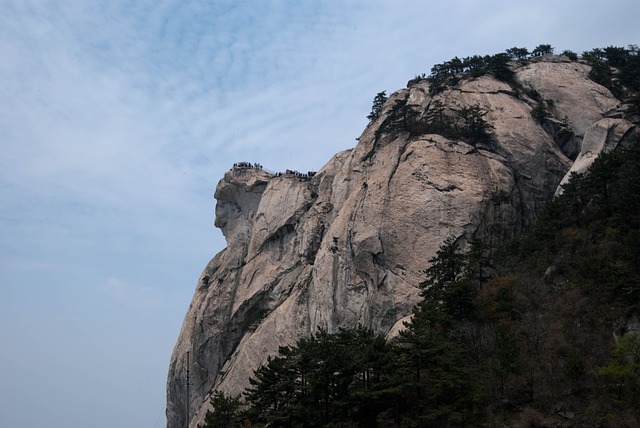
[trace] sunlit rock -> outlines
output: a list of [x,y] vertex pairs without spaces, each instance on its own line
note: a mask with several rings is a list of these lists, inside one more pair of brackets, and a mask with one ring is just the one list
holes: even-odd
[[[583,171],[592,155],[620,143],[633,127],[623,119],[607,119],[620,103],[609,91],[587,79],[588,65],[561,60],[532,62],[515,68],[514,84],[499,81],[489,75],[465,80],[434,95],[426,80],[414,79],[409,87],[390,96],[379,118],[367,126],[354,149],[339,153],[314,175],[294,173],[272,174],[254,166],[240,165],[228,171],[217,186],[216,226],[222,229],[228,247],[213,258],[201,274],[171,360],[167,390],[168,428],[184,427],[186,414],[186,348],[190,346],[190,381],[189,414],[191,428],[203,421],[211,391],[219,390],[232,395],[242,392],[254,370],[281,347],[322,328],[332,332],[341,327],[352,327],[361,324],[389,337],[398,333],[419,299],[419,288],[429,261],[446,238],[453,235],[464,248],[474,237],[493,244],[520,235],[533,221],[569,170]],[[389,127],[396,105],[408,106],[417,122],[428,117],[429,109],[442,104],[445,117],[455,118],[464,107],[478,106],[491,126],[490,137],[483,141],[447,137],[424,130],[419,132]],[[544,100],[548,115],[541,119],[532,117],[532,110]]]

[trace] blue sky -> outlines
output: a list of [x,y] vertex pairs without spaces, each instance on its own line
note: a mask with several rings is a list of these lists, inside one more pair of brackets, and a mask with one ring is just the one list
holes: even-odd
[[213,225],[215,184],[238,161],[259,162],[270,170],[318,170],[337,152],[354,146],[365,125],[374,94],[404,87],[407,80],[456,55],[493,54],[514,46],[532,48],[542,43],[579,52],[596,47],[640,43],[640,3],[633,1],[409,1],[319,1],[59,0],[0,0],[0,317],[0,426],[30,428],[45,424],[51,428],[151,428],[164,426],[165,381],[169,358],[201,269],[226,243]]

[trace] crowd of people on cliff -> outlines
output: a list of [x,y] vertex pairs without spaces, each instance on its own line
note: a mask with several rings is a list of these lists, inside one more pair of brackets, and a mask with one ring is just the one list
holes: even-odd
[[292,175],[296,177],[303,178],[310,178],[314,176],[315,176],[316,172],[314,171],[309,171],[306,173],[302,173],[298,171],[294,170],[291,170],[287,169],[284,173],[280,172],[276,173],[275,176],[278,177],[284,175]]
[[[273,173],[274,177],[279,177],[285,175],[291,175],[300,178],[311,178],[316,175],[316,171],[309,171],[306,173],[304,173],[294,170],[287,169],[284,173],[282,172]],[[233,164],[233,169],[247,169],[247,168],[263,170],[263,166],[258,163],[242,162],[238,162]]]
[[262,165],[258,163],[242,162],[236,162],[238,163],[234,163],[233,167],[234,169],[241,168],[246,168],[263,169]]

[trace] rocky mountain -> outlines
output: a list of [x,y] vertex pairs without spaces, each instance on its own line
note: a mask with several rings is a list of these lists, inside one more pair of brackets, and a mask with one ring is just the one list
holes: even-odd
[[[202,422],[213,390],[237,395],[246,387],[252,372],[280,347],[322,328],[331,331],[360,324],[391,337],[398,333],[419,298],[419,286],[429,262],[446,237],[453,236],[463,248],[474,238],[495,244],[520,235],[534,221],[543,204],[553,196],[572,171],[583,172],[599,153],[624,144],[636,130],[634,124],[625,118],[624,106],[609,90],[589,79],[590,65],[561,56],[548,55],[529,61],[509,64],[514,76],[505,81],[488,74],[476,77],[464,76],[437,90],[428,79],[417,78],[390,96],[353,149],[338,153],[316,174],[283,173],[274,175],[257,166],[243,163],[234,166],[217,185],[215,223],[223,232],[228,246],[211,260],[201,275],[170,362],[167,389],[168,428],[193,427]],[[185,380],[189,368],[189,389]]]

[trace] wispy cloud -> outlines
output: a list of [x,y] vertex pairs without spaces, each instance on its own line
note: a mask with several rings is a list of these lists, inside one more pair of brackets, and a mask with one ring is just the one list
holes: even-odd
[[[414,75],[456,55],[492,54],[513,46],[535,47],[539,42],[578,52],[594,47],[640,42],[636,17],[640,12],[640,2],[629,0],[616,0],[584,6],[579,0],[558,1],[356,0],[347,2],[200,0],[116,0],[105,2],[77,0],[0,0],[0,232],[0,287],[11,287],[11,307],[20,315],[20,302],[35,315],[34,284],[42,295],[38,304],[48,305],[53,300],[84,315],[86,310],[80,296],[107,296],[118,303],[102,308],[103,314],[114,308],[130,308],[141,318],[122,320],[122,324],[141,322],[142,314],[172,313],[175,335],[198,276],[207,259],[224,246],[224,240],[213,228],[213,189],[226,170],[237,160],[258,161],[270,169],[318,170],[335,152],[352,147],[365,125],[372,98],[378,91],[399,89]],[[114,344],[128,333],[115,331]],[[122,421],[108,421],[108,426],[126,426]],[[18,422],[0,425],[26,426],[18,415]]]

